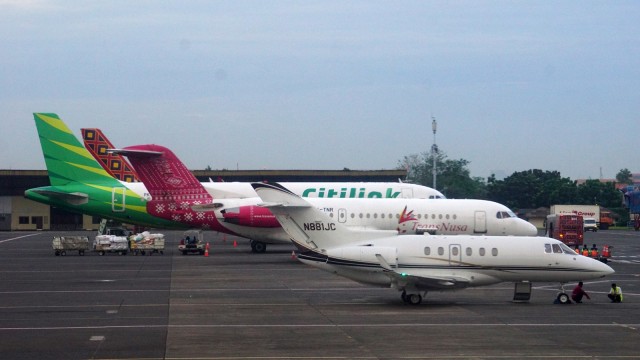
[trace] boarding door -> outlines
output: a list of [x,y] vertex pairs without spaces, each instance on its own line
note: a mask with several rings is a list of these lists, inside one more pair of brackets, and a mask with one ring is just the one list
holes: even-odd
[[462,260],[461,259],[462,254],[461,249],[461,245],[457,244],[450,244],[449,247],[449,265],[460,265]]
[[122,187],[116,187],[112,189],[112,211],[115,212],[124,212],[125,210],[125,200],[126,188]]
[[487,232],[486,225],[486,212],[484,211],[476,211],[474,215],[474,233],[485,233]]
[[345,223],[347,219],[347,210],[343,208],[339,208],[338,211],[338,219],[339,223]]

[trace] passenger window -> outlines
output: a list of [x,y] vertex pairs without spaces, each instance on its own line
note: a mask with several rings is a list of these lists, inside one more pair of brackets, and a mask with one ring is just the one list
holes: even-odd
[[552,244],[554,254],[555,253],[562,253],[562,250],[558,244]]
[[448,214],[446,214],[446,219],[449,219],[450,217],[450,215]]
[[432,219],[435,219],[436,217],[435,213],[434,215],[433,213],[431,216]]
[[440,219],[442,219],[443,218],[442,214],[439,214],[438,217]]
[[481,256],[485,256],[485,249],[481,247],[479,250],[479,255]]
[[360,220],[361,219],[363,218],[363,214],[361,212],[359,215]]
[[498,249],[496,248],[492,248],[492,256],[497,256],[498,254]]
[[466,249],[466,255],[468,256],[472,256],[472,248],[468,247]]
[[444,253],[444,248],[442,247],[438,247],[438,255],[442,256]]
[[458,256],[459,251],[458,247],[453,246],[455,247],[451,248],[452,255],[454,256]]
[[552,252],[551,245],[552,244],[545,244],[545,253],[550,253]]
[[429,256],[430,254],[430,247],[425,247],[424,252],[425,255]]
[[351,215],[350,215],[352,219],[355,218],[355,213],[351,213]]
[[377,219],[378,216],[377,215],[379,214],[375,213],[373,215],[374,219]]
[[457,216],[455,213],[453,216],[454,221],[456,218],[457,220]]
[[367,220],[368,219],[370,218],[370,214],[368,212],[366,215]]

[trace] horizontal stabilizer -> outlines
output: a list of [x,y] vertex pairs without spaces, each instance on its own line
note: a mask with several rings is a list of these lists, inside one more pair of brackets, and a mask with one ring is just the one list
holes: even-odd
[[163,152],[157,151],[144,150],[124,149],[109,149],[106,151],[113,154],[117,154],[129,157],[135,157],[133,156],[144,157],[152,157],[159,156],[163,155]]
[[78,192],[70,193],[52,189],[53,188],[37,188],[35,189],[31,189],[32,192],[45,196],[62,200],[67,202],[73,205],[80,205],[88,203],[89,197],[87,194]]

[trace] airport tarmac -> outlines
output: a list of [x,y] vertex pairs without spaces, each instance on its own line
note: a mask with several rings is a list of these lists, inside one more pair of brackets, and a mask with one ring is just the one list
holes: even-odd
[[[96,235],[92,232],[0,232],[0,359],[467,359],[567,359],[592,358],[603,359],[640,358],[640,232],[612,230],[586,234],[586,244],[614,245],[612,267],[617,271],[613,276],[584,284],[592,299],[581,304],[561,305],[553,304],[559,284],[535,283],[532,298],[528,303],[512,303],[513,284],[508,283],[482,288],[429,293],[419,306],[405,305],[395,289],[370,288],[300,263],[292,257],[293,245],[271,245],[265,254],[252,254],[247,240],[213,233],[205,234],[211,245],[209,256],[183,255],[176,250],[180,232],[164,231],[167,241],[165,253],[142,256],[108,254],[102,257],[92,252],[83,255],[55,256],[50,244],[54,235]],[[612,281],[623,289],[624,303],[612,304],[606,297]]]

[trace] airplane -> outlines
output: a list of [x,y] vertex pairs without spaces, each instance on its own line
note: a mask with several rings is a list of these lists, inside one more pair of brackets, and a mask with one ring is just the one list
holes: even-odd
[[556,299],[563,304],[569,302],[569,296],[564,292],[563,283],[601,278],[614,273],[613,269],[604,263],[578,254],[558,240],[545,237],[523,237],[518,241],[503,236],[435,235],[401,235],[388,231],[353,230],[319,210],[309,201],[298,196],[279,184],[254,183],[253,186],[263,202],[263,206],[271,210],[298,248],[297,258],[304,263],[367,285],[394,288],[401,292],[401,298],[406,304],[419,305],[428,291],[443,291],[490,285],[503,282],[516,282],[516,296],[524,283],[528,287],[519,300],[529,300],[531,292],[531,282],[559,282],[561,290]]
[[[169,229],[187,229],[189,225],[171,218],[167,219],[150,215],[147,211],[147,204],[152,198],[142,182],[132,183],[118,180],[111,176],[79,141],[56,113],[34,113],[34,118],[49,175],[51,186],[28,189],[25,193],[26,198],[74,212],[86,214],[119,221],[130,224]],[[441,193],[433,189],[412,184],[396,183],[353,183],[302,183],[290,186],[297,186],[301,194],[320,196],[326,195],[331,191],[336,191],[332,186],[357,189],[357,195],[361,193],[368,196],[406,196],[441,197]],[[253,198],[257,196],[249,183],[215,183],[209,182],[201,184],[206,188],[208,195],[218,199],[235,198]],[[210,229],[222,231],[236,235],[212,220]]]
[[[188,223],[191,227],[206,228],[216,222],[237,235],[250,239],[252,252],[265,252],[268,243],[290,243],[289,237],[269,210],[256,206],[260,201],[259,197],[240,199],[215,199],[208,197],[204,188],[172,151],[159,145],[137,145],[119,149],[108,150],[127,157],[148,189],[152,200],[147,203],[148,211],[155,216]],[[535,226],[518,217],[505,206],[491,201],[454,199],[412,199],[388,198],[383,200],[364,198],[308,198],[311,203],[346,225],[372,229],[394,229],[404,234],[428,231],[446,234],[526,235],[531,236],[538,234]],[[282,186],[300,186],[296,182]],[[210,217],[211,213],[206,211],[213,211],[215,219]]]

